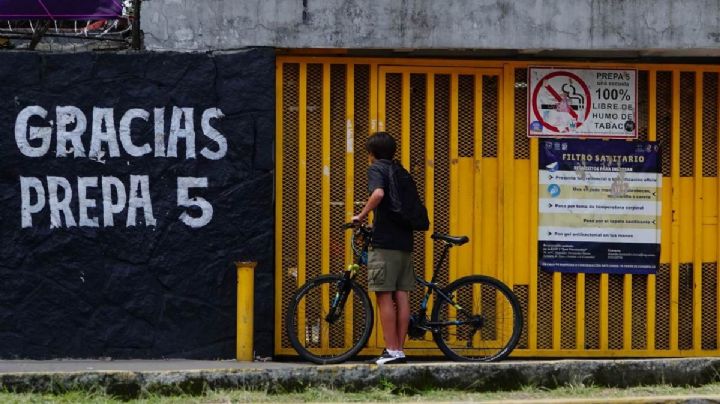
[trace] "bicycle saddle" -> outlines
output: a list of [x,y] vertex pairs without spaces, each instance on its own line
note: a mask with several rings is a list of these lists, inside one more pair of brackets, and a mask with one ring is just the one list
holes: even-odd
[[433,233],[431,237],[434,240],[440,240],[445,241],[452,244],[458,245],[462,245],[468,242],[469,238],[466,236],[461,236],[457,237],[439,233]]

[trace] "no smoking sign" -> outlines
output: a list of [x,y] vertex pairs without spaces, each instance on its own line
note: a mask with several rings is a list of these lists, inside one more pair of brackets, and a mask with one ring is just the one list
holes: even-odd
[[636,71],[615,69],[576,69],[531,67],[529,71],[528,102],[528,136],[533,137],[581,137],[604,138],[637,138],[637,106]]

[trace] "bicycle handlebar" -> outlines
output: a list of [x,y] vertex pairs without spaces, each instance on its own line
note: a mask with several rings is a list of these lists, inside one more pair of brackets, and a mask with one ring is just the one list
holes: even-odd
[[372,233],[372,227],[369,226],[364,223],[358,222],[352,222],[348,223],[345,223],[342,227],[344,230],[353,229],[358,233],[362,233],[364,235],[371,235]]

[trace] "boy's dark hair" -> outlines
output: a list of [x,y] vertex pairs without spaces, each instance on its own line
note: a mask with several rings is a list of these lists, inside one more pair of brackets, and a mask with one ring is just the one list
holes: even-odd
[[374,158],[391,160],[393,159],[397,148],[396,143],[392,136],[386,132],[374,132],[367,140],[366,145],[366,149]]

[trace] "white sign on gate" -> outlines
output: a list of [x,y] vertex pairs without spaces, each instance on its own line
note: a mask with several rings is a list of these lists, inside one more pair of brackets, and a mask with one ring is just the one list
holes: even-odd
[[627,139],[637,138],[637,71],[629,69],[596,69],[548,67],[529,67],[528,103],[528,137],[622,138]]

